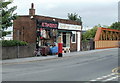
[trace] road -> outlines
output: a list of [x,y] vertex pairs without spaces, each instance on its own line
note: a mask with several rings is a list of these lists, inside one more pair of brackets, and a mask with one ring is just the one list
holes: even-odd
[[113,69],[118,67],[118,49],[111,49],[113,50],[108,50],[100,52],[91,53],[82,55],[81,54],[77,55],[70,56],[61,58],[47,60],[39,61],[29,62],[14,64],[6,64],[2,65],[2,76],[3,74],[2,80],[5,81],[117,81],[118,79],[116,74],[112,73],[112,71]]

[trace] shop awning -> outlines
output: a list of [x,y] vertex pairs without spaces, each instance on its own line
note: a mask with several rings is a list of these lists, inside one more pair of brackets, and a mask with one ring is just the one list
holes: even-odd
[[72,31],[67,31],[69,30],[65,31],[67,30],[58,30],[58,32],[67,32],[72,33]]

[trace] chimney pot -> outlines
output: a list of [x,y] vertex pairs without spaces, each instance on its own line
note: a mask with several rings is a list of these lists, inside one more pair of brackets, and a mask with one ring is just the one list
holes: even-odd
[[31,16],[35,15],[34,3],[31,4],[31,9],[29,9],[29,15]]

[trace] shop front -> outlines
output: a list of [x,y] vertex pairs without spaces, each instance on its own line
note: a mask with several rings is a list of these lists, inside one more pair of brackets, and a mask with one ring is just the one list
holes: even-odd
[[53,43],[54,45],[57,40],[58,34],[58,22],[45,20],[37,20],[37,24],[36,22],[37,26],[37,30],[36,28],[37,35],[36,44],[36,48],[40,47],[42,54],[42,55],[46,55],[49,54],[50,48],[51,45],[52,47]]
[[81,37],[80,39],[81,35],[81,32],[80,34],[81,28],[81,27],[82,26],[69,24],[59,23],[58,30],[59,35],[58,40],[58,42],[63,43],[63,52],[66,53],[72,51],[80,51],[80,45],[81,41],[80,43]]
[[81,26],[77,25],[70,24],[60,23],[59,23],[55,21],[39,20],[37,20],[37,36],[36,47],[38,47],[42,48],[42,52],[44,52],[43,54],[47,55],[49,51],[49,48],[47,48],[54,44],[55,44],[55,42],[57,47],[58,43],[62,43],[63,45],[63,53],[68,53],[72,51],[80,51],[81,32],[80,33],[81,29]]

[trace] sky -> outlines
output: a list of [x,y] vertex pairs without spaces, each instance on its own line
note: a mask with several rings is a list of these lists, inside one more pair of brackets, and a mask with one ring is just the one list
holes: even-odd
[[108,25],[108,26],[112,24],[113,22],[117,22],[118,20],[118,1],[120,0],[13,0],[13,3],[8,7],[17,6],[17,10],[14,12],[17,13],[19,15],[27,15],[29,14],[29,10],[31,7],[31,3],[34,3],[34,7],[36,10],[36,15],[40,15],[59,18],[65,19],[69,19],[67,17],[68,13],[76,13],[80,16],[82,17],[83,27],[85,29],[91,28],[94,27],[94,26],[99,24],[104,25]]

